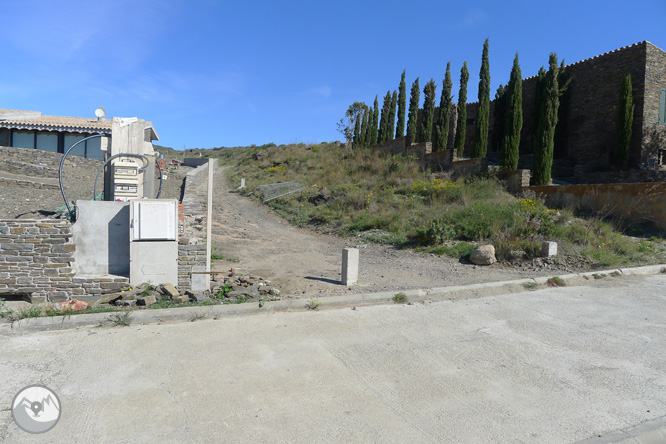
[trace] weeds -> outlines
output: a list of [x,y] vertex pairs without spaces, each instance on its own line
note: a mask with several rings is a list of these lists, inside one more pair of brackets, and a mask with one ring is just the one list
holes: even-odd
[[394,303],[399,304],[404,304],[408,302],[408,299],[406,294],[402,292],[395,294],[393,298]]
[[189,319],[190,322],[193,322],[206,319],[207,317],[208,316],[202,313],[197,313],[199,314],[193,314]]
[[547,280],[547,285],[551,287],[562,287],[566,286],[566,282],[564,280],[559,277],[553,277]]
[[123,311],[125,312],[120,312],[112,314],[108,319],[113,326],[130,326],[132,322],[132,314],[128,311]]
[[268,204],[274,211],[295,225],[346,236],[360,236],[370,242],[393,244],[400,247],[418,247],[434,253],[463,258],[480,242],[494,244],[498,260],[512,260],[512,251],[522,250],[526,259],[540,256],[541,242],[545,240],[558,241],[561,252],[581,255],[598,265],[609,266],[631,263],[654,263],[666,259],[666,252],[653,240],[634,242],[601,216],[592,213],[582,214],[547,208],[541,198],[532,193],[517,198],[505,192],[502,183],[488,174],[455,181],[445,174],[433,174],[422,170],[420,163],[402,155],[384,155],[368,149],[347,150],[337,143],[319,143],[316,147],[299,144],[248,148],[240,150],[224,150],[225,161],[235,167],[229,169],[228,180],[235,184],[243,176],[249,185],[242,191],[246,196],[259,200],[261,195],[256,186],[275,182],[283,178],[301,183],[306,187],[302,192],[272,200]]
[[537,289],[539,285],[535,282],[526,282],[522,284],[525,289],[529,290],[533,290]]
[[305,307],[306,309],[313,310],[318,310],[318,309],[321,305],[321,303],[318,298],[311,298],[306,302]]

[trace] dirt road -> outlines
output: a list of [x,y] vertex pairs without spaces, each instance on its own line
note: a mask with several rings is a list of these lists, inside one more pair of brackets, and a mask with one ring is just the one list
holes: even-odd
[[[238,259],[238,263],[221,260],[213,263],[213,270],[227,270],[232,266],[240,267],[244,272],[258,275],[274,282],[286,296],[305,296],[321,297],[346,293],[360,293],[380,291],[391,291],[507,280],[528,277],[553,275],[569,271],[564,267],[533,270],[528,267],[510,267],[497,264],[485,267],[464,264],[450,257],[397,249],[393,247],[365,243],[359,238],[343,238],[321,234],[291,226],[268,208],[230,191],[221,168],[216,174],[214,195],[213,252]],[[354,247],[360,249],[359,285],[348,288],[340,285],[341,255],[344,247]]]

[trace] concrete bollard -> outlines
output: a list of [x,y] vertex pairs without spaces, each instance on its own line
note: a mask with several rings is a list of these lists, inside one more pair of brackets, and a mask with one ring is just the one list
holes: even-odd
[[542,241],[542,256],[545,257],[552,257],[557,256],[557,249],[558,245],[557,242]]
[[347,286],[351,286],[357,283],[358,279],[359,250],[355,248],[344,248],[342,252],[342,275],[341,284]]
[[239,188],[241,189],[245,188],[246,184],[245,186],[245,178],[241,178],[241,184]]

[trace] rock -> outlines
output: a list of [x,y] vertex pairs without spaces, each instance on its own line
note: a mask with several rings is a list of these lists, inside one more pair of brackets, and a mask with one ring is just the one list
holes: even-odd
[[269,292],[272,295],[279,296],[280,294],[280,290],[276,288],[271,288]]
[[208,296],[202,292],[197,293],[189,291],[186,291],[185,294],[187,296],[191,299],[190,300],[198,302],[202,302],[208,299]]
[[181,295],[183,296],[177,296],[173,298],[173,301],[176,303],[185,303],[190,302],[190,297],[186,295]]
[[117,302],[117,305],[124,306],[132,306],[136,305],[136,299],[133,299],[129,300],[121,300]]
[[490,245],[485,245],[477,247],[471,254],[470,257],[470,261],[475,264],[480,265],[490,265],[497,262],[495,255],[495,250],[494,246]]
[[142,306],[149,306],[157,302],[157,299],[153,296],[147,296],[143,297],[140,297],[136,299],[136,301],[137,305]]
[[98,304],[105,304],[112,303],[118,300],[122,299],[123,295],[122,293],[114,293],[110,294],[102,295],[98,301]]
[[162,284],[160,287],[161,292],[166,295],[174,299],[180,296],[180,295],[177,289],[171,284]]

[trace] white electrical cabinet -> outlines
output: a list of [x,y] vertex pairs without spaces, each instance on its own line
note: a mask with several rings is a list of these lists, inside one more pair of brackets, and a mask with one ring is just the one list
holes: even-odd
[[164,200],[135,200],[131,202],[131,215],[132,241],[150,241],[154,240],[177,241],[177,202]]
[[130,284],[135,285],[146,282],[159,283],[171,283],[177,286],[178,280],[178,253],[177,230],[178,225],[177,200],[154,200],[142,199],[130,201]]

